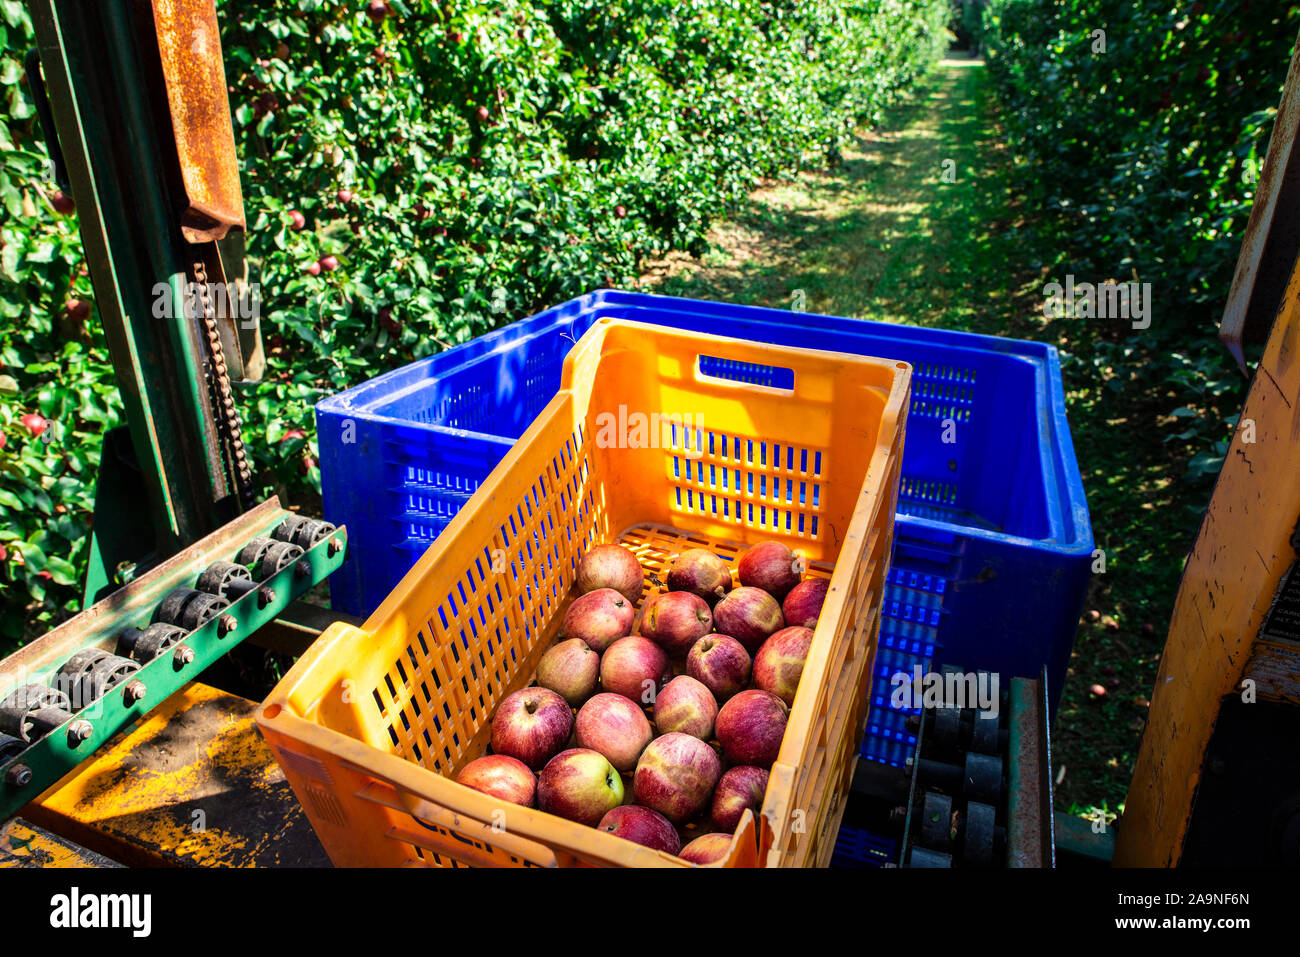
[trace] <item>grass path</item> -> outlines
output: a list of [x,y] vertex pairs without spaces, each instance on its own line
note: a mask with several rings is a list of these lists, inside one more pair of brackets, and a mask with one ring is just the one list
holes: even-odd
[[[1099,545],[1107,549],[1109,573],[1095,577],[1053,736],[1058,808],[1089,814],[1116,811],[1127,790],[1178,576],[1194,527],[1195,498],[1169,479],[1179,472],[1175,448],[1147,438],[1166,428],[1169,410],[1188,400],[1145,383],[1107,382],[1108,370],[1097,357],[1097,342],[1118,333],[1074,320],[1049,321],[1042,316],[1042,285],[1064,273],[1062,244],[1043,234],[1015,185],[1013,159],[1000,140],[982,63],[948,59],[908,102],[890,113],[879,129],[857,137],[838,168],[759,188],[747,208],[714,229],[712,251],[697,259],[681,255],[650,264],[643,282],[659,292],[790,309],[800,297],[807,311],[1051,341],[1062,349],[1072,428]],[[1105,697],[1088,691],[1097,682],[1107,687]]]

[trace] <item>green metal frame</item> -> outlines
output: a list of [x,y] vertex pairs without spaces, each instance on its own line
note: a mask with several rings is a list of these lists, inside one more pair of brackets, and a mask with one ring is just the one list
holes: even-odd
[[[185,315],[183,295],[193,261],[217,258],[209,247],[187,245],[181,235],[176,145],[166,107],[164,86],[149,5],[131,2],[87,3],[82,0],[29,0],[48,97],[80,219],[81,233],[130,434],[147,492],[149,526],[134,539],[152,538],[152,552],[163,559],[219,527],[239,512],[226,476],[202,366],[203,353],[195,323]],[[111,571],[122,561],[141,557],[120,553],[122,537],[96,538],[94,566]],[[155,289],[160,282],[169,290],[171,319],[154,317]],[[112,482],[100,483],[109,511],[130,504],[111,493]],[[107,581],[88,582],[87,598],[101,592]]]
[[[342,528],[306,551],[300,561],[261,582],[275,591],[274,599],[261,608],[257,589],[234,601],[222,615],[188,634],[182,643],[195,654],[191,662],[179,665],[172,654],[164,654],[142,666],[131,678],[143,683],[147,692],[141,700],[127,704],[123,685],[113,689],[24,750],[0,768],[0,820],[8,818],[91,755],[119,730],[140,718],[261,627],[271,622],[292,602],[339,567],[346,556],[346,529]],[[147,625],[157,604],[175,588],[192,587],[201,572],[216,560],[232,561],[244,544],[256,537],[268,537],[290,514],[273,498],[120,590],[110,599],[80,614],[4,661],[0,681],[0,700],[21,683],[52,684],[58,668],[76,651],[94,646],[112,652],[123,629]],[[88,720],[93,730],[88,738],[73,745],[67,729],[76,720]],[[31,781],[20,786],[10,781],[6,770],[21,763],[31,770]],[[223,634],[219,628],[219,617],[232,616],[236,627]]]

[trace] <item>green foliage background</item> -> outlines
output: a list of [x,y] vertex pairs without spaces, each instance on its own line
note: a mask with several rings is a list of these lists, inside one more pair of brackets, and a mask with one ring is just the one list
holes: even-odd
[[[267,379],[241,393],[248,441],[265,482],[301,502],[319,490],[312,407],[322,396],[597,286],[626,284],[646,258],[673,249],[700,250],[710,220],[741,202],[758,180],[836,161],[842,137],[875,119],[923,73],[946,43],[947,0],[498,0],[490,4],[388,0],[389,16],[368,18],[364,0],[217,0],[249,225],[248,254],[263,297],[262,328],[270,356]],[[101,432],[118,422],[116,389],[96,317],[75,319],[66,302],[92,299],[74,217],[53,210],[43,148],[20,58],[33,44],[30,22],[20,0],[0,0],[0,86],[6,113],[0,132],[0,437],[0,640],[36,634],[77,606]],[[33,412],[53,422],[38,439],[19,420]],[[312,276],[305,269],[327,255],[340,267]]]
[[[1178,520],[1185,526],[1197,523],[1232,436],[1246,383],[1216,337],[1300,23],[1300,1],[1198,0],[1188,3],[1136,0],[991,0],[985,12],[983,41],[1005,135],[1022,172],[1017,185],[1033,215],[1032,241],[1060,250],[1051,275],[1060,282],[1070,273],[1080,281],[1138,281],[1151,283],[1151,328],[1134,334],[1125,323],[1090,323],[1088,334],[1064,356],[1068,375],[1076,363],[1075,381],[1094,380],[1100,390],[1096,415],[1124,407],[1130,423],[1163,417],[1178,426],[1163,441],[1194,445],[1186,472],[1176,478],[1202,492]],[[1126,490],[1113,481],[1110,488],[1089,487],[1094,516],[1121,500]]]
[[1023,162],[1025,190],[1054,214],[1079,268],[1100,279],[1153,281],[1163,320],[1157,330],[1200,333],[1218,319],[1232,275],[1300,19],[1300,4],[1290,0],[1194,0],[992,0],[986,15],[986,54],[1009,140]]

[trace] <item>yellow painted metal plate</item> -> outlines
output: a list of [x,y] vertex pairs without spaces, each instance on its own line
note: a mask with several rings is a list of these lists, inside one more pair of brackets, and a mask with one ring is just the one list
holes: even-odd
[[195,682],[175,694],[138,724],[115,737],[102,750],[25,808],[22,816],[66,838],[132,866],[329,866],[328,859],[251,716],[256,703]]
[[72,842],[34,826],[17,817],[0,826],[0,868],[81,868],[120,867],[120,864],[85,849]]

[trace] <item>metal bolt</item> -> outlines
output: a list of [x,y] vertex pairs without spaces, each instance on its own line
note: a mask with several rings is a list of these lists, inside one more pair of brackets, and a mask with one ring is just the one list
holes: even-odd
[[174,670],[179,670],[185,666],[191,664],[195,658],[195,654],[192,649],[185,645],[181,645],[176,647],[173,657]]
[[139,701],[145,697],[146,693],[146,687],[143,682],[137,680],[133,680],[125,686],[123,693],[125,704],[129,706]]
[[336,538],[331,538],[328,547],[328,555],[331,557],[335,556],[342,548],[342,543]]
[[294,576],[298,578],[304,578],[309,576],[311,572],[311,566],[309,562],[304,559],[297,562],[294,566]]
[[33,776],[30,768],[24,764],[14,764],[5,771],[5,781],[9,786],[16,787],[24,787],[31,782]]
[[83,719],[79,719],[70,724],[67,733],[69,746],[75,748],[91,736],[93,729],[91,723]]
[[227,614],[222,614],[218,621],[218,634],[223,637],[236,629],[238,623],[234,616]]
[[276,601],[276,594],[273,588],[264,586],[258,589],[258,608],[264,608]]

